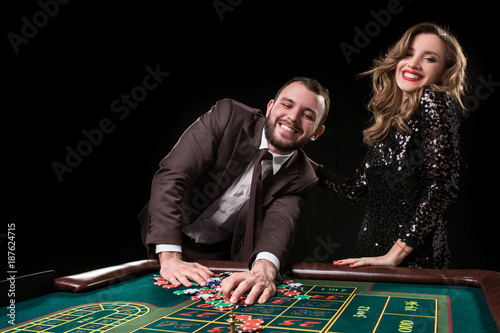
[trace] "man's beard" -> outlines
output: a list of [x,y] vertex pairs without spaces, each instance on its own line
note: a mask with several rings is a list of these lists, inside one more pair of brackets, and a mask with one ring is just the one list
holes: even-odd
[[298,141],[294,142],[286,143],[288,142],[283,142],[277,138],[273,134],[273,125],[277,125],[278,119],[275,120],[275,124],[271,124],[269,117],[265,124],[265,136],[269,144],[270,144],[276,148],[280,151],[284,153],[290,153],[303,147],[309,142],[309,138],[305,137]]

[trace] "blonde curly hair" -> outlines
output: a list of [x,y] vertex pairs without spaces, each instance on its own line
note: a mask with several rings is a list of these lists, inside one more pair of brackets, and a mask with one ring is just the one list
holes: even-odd
[[372,96],[368,104],[368,110],[373,113],[373,124],[363,131],[364,141],[367,145],[372,146],[386,137],[391,127],[396,126],[398,130],[408,133],[412,132],[406,123],[418,107],[424,87],[409,94],[407,98],[403,99],[403,92],[396,83],[395,71],[399,61],[405,57],[415,36],[419,34],[433,34],[437,36],[444,42],[446,50],[446,62],[445,71],[441,81],[432,84],[432,88],[437,91],[446,92],[451,99],[459,106],[464,108],[462,98],[465,94],[466,86],[466,75],[465,70],[467,63],[466,57],[457,39],[446,30],[435,24],[426,22],[415,25],[406,31],[400,40],[388,50],[385,55],[374,61],[374,68],[359,75],[372,75]]

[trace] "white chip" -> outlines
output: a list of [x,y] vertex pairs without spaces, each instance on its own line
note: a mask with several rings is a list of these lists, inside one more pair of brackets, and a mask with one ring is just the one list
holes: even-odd
[[188,288],[190,289],[186,289],[182,292],[186,295],[195,295],[199,290],[200,289],[192,288]]
[[290,288],[296,288],[301,287],[304,285],[301,283],[289,283],[287,286]]

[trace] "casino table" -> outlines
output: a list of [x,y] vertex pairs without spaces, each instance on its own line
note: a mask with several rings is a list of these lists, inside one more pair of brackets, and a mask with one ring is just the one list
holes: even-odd
[[[247,315],[264,320],[262,332],[420,332],[496,332],[500,327],[500,273],[486,270],[446,270],[416,269],[397,267],[364,267],[360,268],[336,267],[327,263],[294,263],[286,268],[283,277],[302,284],[302,294],[308,295],[309,299],[296,299],[280,292],[268,303],[236,308],[234,314]],[[31,290],[44,284],[49,285],[52,291],[43,295],[19,296],[26,300],[17,299],[14,309],[4,306],[0,309],[0,332],[67,332],[78,333],[101,332],[135,332],[144,333],[177,332],[230,332],[229,311],[221,311],[202,300],[191,300],[189,295],[175,295],[172,289],[165,289],[154,284],[154,273],[158,273],[159,265],[156,260],[143,260],[74,275],[52,279],[50,274],[35,275],[19,281],[16,290],[21,295],[21,288]],[[225,261],[200,261],[214,272],[237,272],[246,270],[246,263]]]

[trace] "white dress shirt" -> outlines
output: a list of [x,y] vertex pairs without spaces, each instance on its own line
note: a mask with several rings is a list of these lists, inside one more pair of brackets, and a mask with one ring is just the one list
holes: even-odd
[[[188,236],[194,239],[197,243],[212,244],[225,240],[233,236],[238,214],[249,198],[253,169],[253,165],[258,155],[257,153],[253,160],[236,181],[223,193],[221,197],[212,204],[219,207],[212,216],[207,216],[203,213],[191,224],[183,228],[183,232]],[[290,158],[293,153],[285,155],[271,153],[274,159],[262,161],[262,180],[271,173],[276,174],[284,163]],[[262,252],[257,255],[256,260],[265,259],[273,263],[279,271],[280,265],[278,258],[273,254],[269,252]],[[165,244],[158,244],[156,247],[156,253],[168,251],[171,252],[182,252],[181,246]],[[268,143],[263,130],[259,149],[269,149]],[[214,210],[206,209],[205,212]]]

